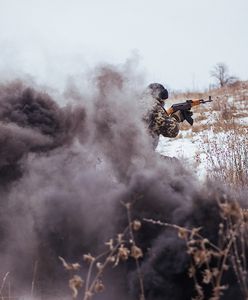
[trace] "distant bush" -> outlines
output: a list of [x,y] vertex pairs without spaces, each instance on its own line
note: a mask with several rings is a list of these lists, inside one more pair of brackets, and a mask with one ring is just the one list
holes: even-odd
[[229,71],[227,65],[223,63],[217,63],[213,68],[210,73],[212,77],[216,80],[217,84],[219,87],[223,87],[228,85],[235,84],[236,81],[238,81],[238,78],[234,76],[229,75]]

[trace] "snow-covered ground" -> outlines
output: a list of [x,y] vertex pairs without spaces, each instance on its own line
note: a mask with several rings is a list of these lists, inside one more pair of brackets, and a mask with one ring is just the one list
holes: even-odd
[[[203,179],[206,177],[209,165],[208,166],[209,149],[216,144],[223,150],[223,160],[228,150],[227,144],[231,133],[221,128],[219,132],[215,132],[212,130],[213,126],[218,128],[218,124],[221,124],[220,111],[214,111],[208,112],[207,110],[193,115],[196,117],[202,113],[205,117],[199,121],[196,120],[194,124],[190,129],[184,130],[180,130],[180,135],[175,138],[169,138],[161,137],[156,151],[163,155],[177,158],[184,161],[188,168],[190,168],[199,178]],[[232,113],[235,124],[243,128],[247,134],[243,134],[241,142],[244,143],[248,153],[248,112],[246,108]],[[197,132],[191,129],[199,125],[205,125],[205,128],[201,131],[197,130]],[[237,112],[242,112],[242,116],[238,117],[235,116]],[[231,96],[229,102],[233,103],[233,99]],[[240,135],[236,137],[240,140]],[[240,147],[237,143],[236,147]],[[247,160],[247,157],[243,158]],[[247,103],[245,107],[247,108]],[[241,145],[244,147],[244,144]]]
[[202,145],[203,141],[201,139],[201,135],[198,136],[194,135],[190,138],[185,137],[183,138],[174,138],[176,139],[161,137],[156,151],[163,155],[177,158],[185,162],[186,167],[190,168],[194,173],[202,179],[204,179],[206,175],[206,155],[202,149]]

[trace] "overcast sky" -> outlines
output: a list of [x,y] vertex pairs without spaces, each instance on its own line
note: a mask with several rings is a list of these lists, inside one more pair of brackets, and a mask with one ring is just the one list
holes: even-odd
[[147,81],[157,81],[163,83],[173,89],[182,89],[205,88],[211,83],[210,72],[211,68],[218,62],[223,62],[227,64],[231,74],[247,81],[248,59],[248,0],[75,0],[0,0],[0,46],[1,50],[0,73],[12,76],[18,72],[37,76],[41,81],[51,77],[59,79],[62,74],[69,74],[78,73],[85,68],[91,68],[99,62],[106,62],[114,64],[120,64],[133,57],[139,57],[139,68],[145,72]]

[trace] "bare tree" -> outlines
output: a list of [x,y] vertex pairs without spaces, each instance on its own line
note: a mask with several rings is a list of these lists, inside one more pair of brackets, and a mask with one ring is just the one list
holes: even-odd
[[211,76],[215,78],[217,82],[220,87],[224,87],[225,86],[233,83],[238,80],[238,78],[234,76],[230,76],[229,73],[229,71],[227,65],[223,63],[217,63],[214,67],[212,71],[210,72]]

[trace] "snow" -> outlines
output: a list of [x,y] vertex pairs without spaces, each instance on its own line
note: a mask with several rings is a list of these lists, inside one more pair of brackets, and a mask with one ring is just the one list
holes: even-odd
[[[204,142],[201,139],[201,135],[195,135],[191,138],[187,137],[179,138],[166,138],[161,135],[158,146],[156,150],[158,152],[162,155],[171,157],[175,157],[183,161],[186,167],[187,167],[194,171],[197,176],[204,181],[206,174],[206,154],[202,152],[202,148],[201,144]],[[182,131],[182,136],[190,136],[190,130]]]
[[237,121],[237,123],[241,125],[245,125],[248,126],[248,117],[241,117],[243,118],[239,118]]

